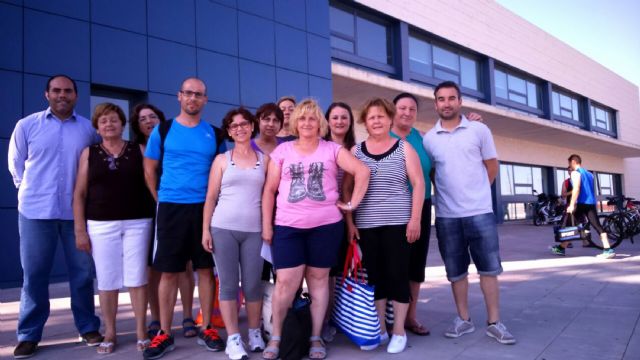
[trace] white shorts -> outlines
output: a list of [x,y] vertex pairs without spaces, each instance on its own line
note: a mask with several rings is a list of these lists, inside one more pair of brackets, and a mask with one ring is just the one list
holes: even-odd
[[87,220],[87,231],[90,238],[92,249],[92,254],[95,264],[98,289],[104,291],[115,290],[125,287],[139,287],[147,284],[147,264],[152,226],[152,218],[108,221]]

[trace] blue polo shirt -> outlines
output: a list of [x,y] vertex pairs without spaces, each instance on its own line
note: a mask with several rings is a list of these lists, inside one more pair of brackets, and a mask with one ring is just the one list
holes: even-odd
[[491,193],[491,186],[486,168],[483,161],[498,158],[490,128],[477,121],[471,122],[463,115],[459,126],[450,131],[443,128],[439,119],[435,127],[424,136],[423,143],[425,149],[431,158],[435,173],[435,209],[437,217],[456,218],[473,216],[493,212]]

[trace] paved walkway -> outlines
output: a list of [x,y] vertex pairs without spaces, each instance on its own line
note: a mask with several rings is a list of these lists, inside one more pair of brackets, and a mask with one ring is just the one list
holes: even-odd
[[[501,345],[484,335],[485,310],[476,274],[470,277],[470,308],[478,331],[455,340],[443,338],[442,334],[455,315],[452,298],[435,242],[432,237],[426,286],[421,291],[419,310],[420,319],[432,329],[432,335],[427,337],[409,336],[409,348],[400,355],[389,355],[381,348],[372,352],[361,352],[340,334],[329,348],[329,359],[548,359],[640,359],[640,244],[631,244],[627,239],[617,250],[618,256],[613,260],[596,260],[594,249],[579,247],[567,250],[568,257],[557,257],[547,252],[552,238],[551,227],[536,227],[523,223],[500,226],[504,273],[500,278],[502,295],[502,319],[519,341],[515,346]],[[51,313],[37,357],[41,359],[128,359],[142,357],[135,351],[135,338],[132,312],[127,296],[122,295],[119,317],[119,347],[113,355],[100,356],[92,349],[78,344],[65,287],[58,284],[51,286],[52,300]],[[19,288],[0,292],[0,358],[9,358],[16,343],[15,332],[19,303]],[[222,353],[207,353],[192,340],[177,335],[177,349],[162,359],[172,359],[228,358]],[[260,359],[259,354],[252,354],[250,359]],[[246,331],[246,322],[243,316],[243,331]],[[182,319],[181,313],[176,313],[176,319]]]

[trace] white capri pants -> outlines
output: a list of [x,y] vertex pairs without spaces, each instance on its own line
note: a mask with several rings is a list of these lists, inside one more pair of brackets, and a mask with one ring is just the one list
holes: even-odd
[[116,290],[126,287],[138,287],[148,284],[147,264],[152,224],[152,218],[106,221],[87,220],[87,231],[90,238],[93,259],[95,264],[98,289],[103,291]]

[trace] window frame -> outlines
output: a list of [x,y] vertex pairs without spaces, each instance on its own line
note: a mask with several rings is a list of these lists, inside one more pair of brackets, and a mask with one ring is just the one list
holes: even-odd
[[[601,104],[592,101],[590,104],[589,113],[589,122],[592,131],[598,133],[606,135],[617,138],[617,112],[613,109]],[[611,130],[608,130],[597,125],[598,121],[599,120],[595,118],[596,110],[594,109],[598,109],[602,110],[609,115]]]
[[[435,86],[446,80],[435,77],[434,73],[436,69],[458,77],[457,83],[460,88],[462,95],[468,96],[479,99],[485,98],[485,94],[483,90],[484,81],[482,71],[482,60],[481,56],[452,45],[446,43],[426,34],[422,31],[413,27],[409,28],[408,40],[414,38],[429,44],[429,49],[431,56],[431,76],[420,73],[410,69],[411,63],[410,47],[407,48],[407,62],[409,66],[408,72],[411,80],[420,83],[428,85]],[[461,56],[473,61],[476,63],[476,73],[478,90],[462,86]],[[453,53],[457,56],[458,66],[458,71],[457,75],[450,69],[442,66],[435,63],[434,58],[434,46]]]
[[[544,90],[540,79],[517,70],[514,70],[508,67],[496,64],[493,70],[494,79],[497,71],[504,73],[507,77],[507,97],[506,99],[497,95],[497,90],[495,95],[496,103],[513,109],[519,110],[539,117],[544,117],[543,103],[542,99]],[[528,99],[528,83],[533,83],[537,90],[536,96],[539,107],[535,108],[528,105],[523,104],[513,100],[508,99],[509,94],[512,92],[520,96],[523,96]],[[525,88],[527,89],[527,93],[522,93],[510,90],[509,87],[508,76],[510,75],[519,78],[525,82]],[[496,89],[496,81],[494,81],[494,92]]]
[[[560,88],[552,86],[550,110],[552,120],[556,120],[583,128],[586,128],[585,117],[582,109],[584,100],[578,95]],[[560,96],[565,96],[573,100],[577,101],[577,109],[579,121],[574,119],[563,115],[554,113],[554,94],[558,94],[558,106],[561,113],[563,109],[567,112],[569,109],[562,107],[561,103]],[[573,115],[573,109],[570,110]]]
[[[398,61],[395,55],[396,44],[395,37],[396,31],[394,26],[394,20],[374,13],[373,12],[358,6],[352,6],[331,0],[328,6],[350,13],[353,17],[353,24],[354,34],[352,37],[338,32],[334,32],[329,24],[331,57],[337,60],[368,68],[391,75],[396,73],[396,65]],[[357,54],[358,34],[357,17],[379,24],[387,29],[388,48],[391,64],[387,63],[382,63],[377,61]],[[331,46],[331,37],[336,37],[340,39],[352,42],[354,47],[354,54]]]

